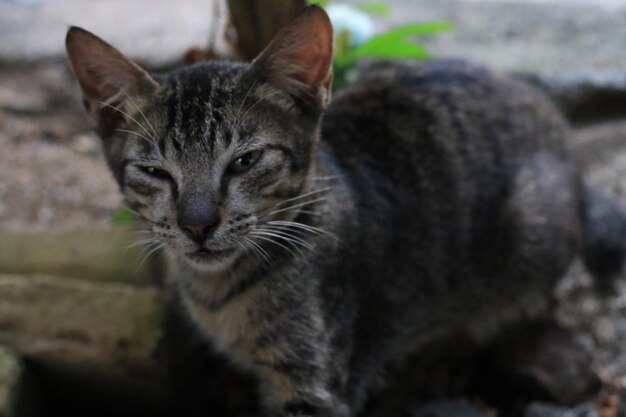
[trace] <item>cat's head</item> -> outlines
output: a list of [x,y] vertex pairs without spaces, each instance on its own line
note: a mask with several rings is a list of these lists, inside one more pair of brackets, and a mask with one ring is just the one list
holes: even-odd
[[81,87],[86,108],[96,121],[108,162],[129,206],[149,222],[156,237],[199,269],[222,270],[263,242],[259,229],[268,230],[268,222],[280,222],[292,219],[306,206],[300,198],[307,192],[314,151],[319,134],[319,120],[330,95],[332,44],[332,29],[326,13],[318,7],[308,7],[290,25],[279,32],[267,48],[250,64],[210,62],[180,69],[154,78],[111,46],[87,31],[73,27],[68,32],[66,44],[72,69]]

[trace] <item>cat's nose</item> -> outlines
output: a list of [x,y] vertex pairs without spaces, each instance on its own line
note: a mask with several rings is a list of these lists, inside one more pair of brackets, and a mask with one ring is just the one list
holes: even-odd
[[181,227],[186,234],[193,240],[200,244],[204,242],[209,233],[210,228],[211,230],[211,225],[181,225]]
[[193,199],[185,202],[178,207],[178,222],[179,226],[188,237],[201,245],[207,238],[217,227],[220,221],[218,208],[212,203],[204,199]]
[[202,244],[217,226],[219,222],[219,218],[217,216],[213,218],[207,219],[199,224],[192,223],[188,224],[184,222],[179,224],[179,225],[186,235],[197,243]]

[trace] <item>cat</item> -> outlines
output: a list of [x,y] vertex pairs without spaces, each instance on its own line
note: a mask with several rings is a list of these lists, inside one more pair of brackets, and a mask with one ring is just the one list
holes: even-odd
[[461,61],[378,63],[332,99],[332,27],[324,10],[312,5],[299,14],[252,63],[208,62],[178,69],[163,75],[151,75],[93,34],[73,26],[65,39],[71,67],[81,88],[86,109],[95,118],[107,161],[130,207],[149,224],[157,241],[164,243],[174,285],[196,328],[235,364],[257,376],[264,410],[274,416],[355,416],[362,411],[369,395],[393,366],[424,352],[467,340],[482,346],[511,326],[552,316],[552,289],[579,253],[602,283],[620,272],[624,255],[624,211],[617,201],[586,186],[566,146],[570,128],[549,100],[528,85]]

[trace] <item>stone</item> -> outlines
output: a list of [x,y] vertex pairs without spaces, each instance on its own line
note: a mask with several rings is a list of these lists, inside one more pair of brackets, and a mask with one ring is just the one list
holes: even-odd
[[597,411],[591,403],[586,403],[573,407],[566,407],[537,402],[533,402],[527,408],[524,417],[600,417]]
[[[500,71],[519,74],[535,80],[560,102],[571,119],[584,121],[601,118],[607,114],[613,117],[626,116],[626,56],[623,52],[626,41],[626,0],[559,0],[543,1],[521,0],[449,0],[437,2],[426,0],[392,0],[392,15],[375,20],[380,30],[404,24],[434,21],[448,21],[454,25],[454,31],[417,39],[425,44],[433,57],[453,57],[467,59]],[[359,0],[350,0],[351,4]]]
[[108,1],[65,0],[50,2],[26,2],[0,1],[0,62],[24,62],[65,57],[64,42],[66,30],[72,25],[80,26],[96,34],[122,51],[128,56],[152,67],[163,67],[180,61],[188,48],[195,47],[207,48],[210,41],[218,36],[211,32],[218,26],[215,11],[214,3],[200,0],[181,0],[174,2],[164,0],[144,1],[140,0]]
[[0,416],[5,416],[7,413],[7,407],[9,406],[10,394],[19,376],[21,368],[20,362],[13,352],[5,348],[0,348]]
[[623,52],[623,46],[626,41],[626,1],[563,0],[559,1],[499,0],[450,0],[439,2],[424,0],[392,0],[392,16],[377,20],[380,30],[403,24],[433,21],[449,21],[455,26],[453,31],[432,36],[424,41],[434,57],[462,57],[485,64],[490,67],[505,71],[537,74],[544,78],[557,78],[564,81],[580,78],[593,78],[595,83],[607,83],[613,80],[624,82],[626,78],[626,56]]
[[155,359],[161,341],[165,316],[165,306],[160,292],[155,288],[140,288],[118,283],[97,282],[49,275],[32,275],[0,274],[0,343],[16,352],[33,360],[87,373],[97,374],[150,385],[164,378]]
[[146,287],[162,281],[163,277],[161,264],[158,251],[148,255],[155,246],[151,240],[147,241],[145,235],[137,235],[132,226],[117,226],[110,229],[57,230],[44,233],[40,230],[26,231],[3,231],[0,235],[0,273],[27,274],[47,274],[79,279],[85,281],[128,284],[134,287]]
[[587,173],[586,180],[591,184],[608,192],[615,193],[622,196],[626,196],[626,160],[626,121],[622,120],[609,123],[603,123],[577,130],[572,140],[575,151]]
[[486,413],[484,413],[465,399],[451,399],[420,404],[414,407],[410,414],[411,417],[484,417]]

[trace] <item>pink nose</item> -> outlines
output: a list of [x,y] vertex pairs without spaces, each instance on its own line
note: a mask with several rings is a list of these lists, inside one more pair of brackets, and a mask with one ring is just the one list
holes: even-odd
[[218,225],[220,221],[219,208],[206,193],[191,189],[191,191],[182,194],[178,206],[178,225],[187,236],[198,244],[202,245],[209,235]]
[[212,229],[219,223],[219,218],[213,218],[211,224],[189,225],[180,225],[181,229],[193,240],[200,244],[204,242]]
[[182,225],[181,227],[193,235],[203,235],[206,229],[211,226],[201,225]]

